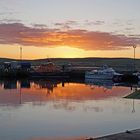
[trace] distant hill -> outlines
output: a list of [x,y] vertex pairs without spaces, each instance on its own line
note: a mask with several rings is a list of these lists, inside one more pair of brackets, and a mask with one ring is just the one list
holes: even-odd
[[[28,60],[22,60],[24,61],[28,61],[32,63],[32,65],[38,65],[42,63],[47,63],[45,62],[51,61],[58,65],[64,65],[71,64],[73,66],[82,66],[87,67],[91,66],[89,67],[100,66],[98,67],[105,65],[105,64],[116,69],[129,70],[133,70],[134,68],[134,59],[128,58],[50,58],[48,59],[44,59]],[[7,61],[18,61],[20,60],[5,58],[0,58],[0,63]],[[136,65],[136,69],[140,71],[140,59],[136,59],[135,62]]]

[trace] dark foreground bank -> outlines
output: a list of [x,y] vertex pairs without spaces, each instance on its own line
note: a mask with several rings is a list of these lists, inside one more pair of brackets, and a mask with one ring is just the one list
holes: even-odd
[[[116,134],[106,136],[97,138],[95,138],[93,139],[96,140],[140,140],[140,129],[136,129],[138,130],[134,130],[130,131],[126,130],[126,132],[124,132]],[[89,139],[86,140],[91,140],[94,138],[89,138]]]

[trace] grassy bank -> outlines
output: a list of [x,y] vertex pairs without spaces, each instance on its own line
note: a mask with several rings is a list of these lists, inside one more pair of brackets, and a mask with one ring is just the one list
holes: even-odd
[[124,98],[133,99],[140,99],[140,90],[136,90],[136,91],[129,95]]

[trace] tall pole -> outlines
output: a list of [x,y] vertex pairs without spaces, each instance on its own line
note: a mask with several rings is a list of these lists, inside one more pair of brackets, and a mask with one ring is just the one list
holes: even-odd
[[20,61],[22,61],[22,47],[20,47]]
[[134,53],[134,72],[136,70],[135,61],[135,53],[136,45],[133,45]]

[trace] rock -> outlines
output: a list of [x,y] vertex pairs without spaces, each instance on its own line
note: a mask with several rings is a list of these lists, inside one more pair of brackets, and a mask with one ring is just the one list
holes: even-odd
[[90,137],[88,138],[84,139],[86,140],[94,140],[94,138]]
[[131,134],[132,132],[128,130],[126,130],[126,133]]

